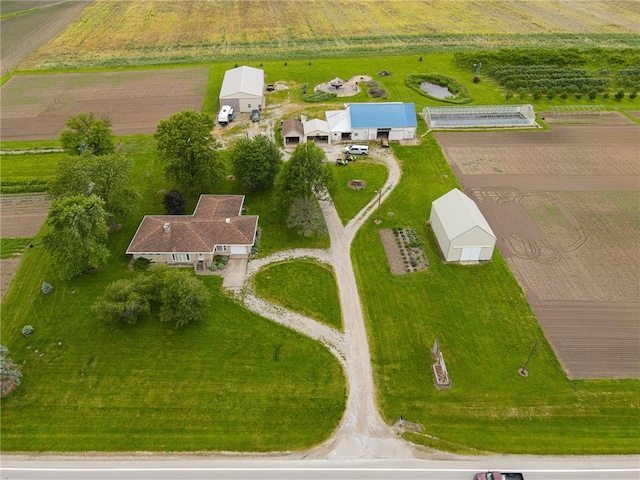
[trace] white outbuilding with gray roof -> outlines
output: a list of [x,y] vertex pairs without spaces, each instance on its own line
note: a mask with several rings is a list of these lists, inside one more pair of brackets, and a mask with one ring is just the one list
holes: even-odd
[[476,262],[482,260],[491,260],[496,242],[496,237],[491,228],[474,201],[458,189],[454,189],[433,202],[431,207],[430,220],[431,226],[446,261],[455,262]]
[[265,105],[264,71],[260,69],[247,66],[242,66],[226,71],[225,73],[219,97],[220,105],[229,105],[237,112],[250,112],[253,110],[262,110]]

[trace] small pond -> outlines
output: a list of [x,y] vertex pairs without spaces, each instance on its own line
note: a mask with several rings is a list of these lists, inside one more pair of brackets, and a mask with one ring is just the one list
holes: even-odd
[[428,82],[423,82],[419,85],[421,89],[430,95],[436,98],[443,99],[454,96],[447,88],[439,85]]

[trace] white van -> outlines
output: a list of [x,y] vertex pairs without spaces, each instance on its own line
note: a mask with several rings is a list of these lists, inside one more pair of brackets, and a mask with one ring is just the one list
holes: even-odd
[[369,146],[365,145],[351,145],[345,147],[345,153],[352,155],[368,155],[369,153]]
[[232,107],[228,105],[223,105],[218,115],[218,122],[221,124],[227,124],[233,120],[233,114],[234,112]]

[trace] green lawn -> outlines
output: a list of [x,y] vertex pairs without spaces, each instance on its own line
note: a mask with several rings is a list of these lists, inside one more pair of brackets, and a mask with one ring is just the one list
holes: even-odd
[[319,321],[339,330],[342,330],[342,323],[338,292],[334,274],[331,267],[311,261],[296,261],[269,265],[258,272],[254,278],[254,282],[257,293],[271,302]]
[[[343,224],[348,223],[369,201],[375,197],[376,193],[384,184],[387,178],[387,170],[385,166],[363,158],[358,160],[354,163],[350,163],[347,167],[336,167],[334,171],[337,186],[332,198],[339,216]],[[348,187],[348,182],[355,179],[364,180],[366,184],[366,188],[362,190],[355,190]]]
[[[98,321],[89,306],[110,282],[134,274],[127,268],[128,258],[124,253],[144,213],[163,213],[162,192],[170,188],[155,155],[153,139],[147,135],[125,138],[122,151],[135,159],[133,179],[143,196],[137,214],[128,219],[119,219],[125,227],[110,237],[112,256],[107,266],[68,282],[59,282],[41,245],[25,252],[22,264],[2,305],[2,344],[8,347],[15,362],[24,363],[22,384],[16,392],[2,401],[2,447],[3,451],[234,450],[263,451],[308,448],[326,439],[337,425],[344,409],[346,386],[341,366],[323,346],[303,336],[254,315],[221,293],[219,278],[203,277],[210,289],[212,306],[206,321],[178,331],[151,318],[135,326],[109,326]],[[318,244],[318,240],[295,242],[288,231],[272,237],[280,221],[266,192],[247,196],[248,211],[260,215],[264,251]],[[26,323],[35,326],[35,332],[28,340],[19,333]],[[238,185],[223,184],[219,193],[242,193]],[[55,286],[54,292],[46,296],[39,292],[43,280]],[[191,198],[187,210],[194,208],[196,198]]]
[[0,258],[9,258],[24,251],[25,248],[32,242],[32,238],[0,238]]
[[[206,321],[179,331],[150,319],[131,328],[102,325],[88,308],[109,282],[131,275],[124,252],[143,215],[163,213],[162,194],[173,187],[166,180],[151,136],[122,137],[122,152],[135,158],[134,181],[143,196],[136,215],[122,221],[124,228],[109,238],[113,256],[108,266],[70,282],[59,282],[40,246],[24,251],[24,260],[2,305],[2,340],[17,363],[25,362],[23,383],[11,397],[2,400],[2,447],[3,451],[156,450],[246,450],[259,451],[307,448],[327,438],[343,413],[346,388],[343,373],[337,361],[319,344],[256,316],[221,294],[217,278],[207,278],[213,305]],[[352,253],[368,328],[378,401],[384,417],[390,424],[400,416],[423,425],[425,435],[406,434],[412,441],[446,450],[562,454],[637,453],[640,442],[637,414],[640,404],[640,381],[568,381],[507,265],[497,253],[491,263],[470,267],[443,264],[432,234],[426,224],[431,201],[458,185],[436,142],[429,134],[419,147],[391,146],[403,165],[402,181],[382,208],[395,216],[381,216],[382,226],[368,221],[356,238]],[[284,80],[290,88],[266,98],[299,103],[303,112],[301,84],[312,86],[338,76],[370,75],[391,94],[387,101],[415,102],[418,112],[426,105],[443,105],[404,86],[407,74],[442,72],[467,86],[475,104],[504,104],[504,92],[490,81],[472,84],[472,73],[454,65],[451,53],[427,55],[421,63],[416,56],[366,57],[287,61],[263,61],[268,84]],[[272,191],[245,192],[238,181],[224,179],[213,193],[246,194],[246,213],[260,215],[260,256],[288,248],[328,248],[329,238],[302,238],[284,226],[286,215],[272,200]],[[396,226],[412,226],[425,242],[430,265],[427,272],[391,276],[377,230]],[[344,223],[372,198],[387,176],[380,167],[360,161],[336,172],[342,185],[356,175],[371,184],[364,192],[353,192],[340,185],[334,201]],[[25,155],[16,160],[2,155],[2,181],[51,176],[57,156]],[[450,391],[437,391],[433,388],[429,349],[438,338],[454,384]],[[224,70],[235,65],[230,62],[212,65],[203,111],[215,112]],[[323,298],[334,298],[334,293],[314,292],[314,297],[290,308],[307,308],[317,316]],[[283,278],[290,266],[271,267],[283,290],[296,293],[293,279]],[[594,101],[610,109],[637,109],[638,99]],[[578,103],[575,99],[534,102],[536,111],[554,105],[590,103],[584,98]],[[52,146],[50,142],[2,142],[2,149]],[[540,343],[524,379],[517,374],[537,339]],[[298,272],[303,282],[310,282],[320,267],[315,265]],[[43,280],[56,287],[48,297],[39,292]],[[37,329],[28,340],[19,333],[26,323]],[[342,108],[343,98],[323,105],[331,109]],[[188,198],[187,214],[193,211],[197,198]],[[376,72],[385,69],[394,75],[378,78]],[[226,152],[220,153],[230,175]],[[309,103],[312,112],[321,106]]]
[[[352,251],[369,334],[377,390],[382,414],[390,424],[402,415],[409,421],[422,423],[425,435],[408,435],[412,441],[442,449],[466,452],[477,450],[533,454],[638,453],[640,434],[635,418],[640,404],[640,382],[636,380],[572,382],[568,380],[532,312],[518,284],[497,251],[492,262],[477,266],[444,265],[432,232],[426,225],[430,202],[458,184],[433,136],[428,135],[420,147],[392,147],[402,161],[403,175],[400,185],[384,205],[384,209],[396,212],[394,218],[382,217],[383,222],[379,227],[370,220],[356,238]],[[390,274],[377,229],[410,225],[425,240],[429,271],[400,276]],[[429,351],[437,338],[452,379],[452,389],[438,392],[433,385],[432,362]],[[528,367],[529,377],[525,379],[518,374],[536,340],[541,342]]]
[[30,181],[35,179],[42,180],[51,180],[55,177],[59,161],[64,157],[64,153],[27,153],[23,154],[12,154],[2,155],[0,165],[0,175],[4,181]]

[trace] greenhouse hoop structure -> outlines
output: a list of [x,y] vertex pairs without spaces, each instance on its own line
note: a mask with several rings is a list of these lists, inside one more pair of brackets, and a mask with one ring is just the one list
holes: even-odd
[[422,111],[422,115],[430,129],[467,128],[519,127],[536,127],[535,113],[532,105],[528,104],[520,105],[501,105],[467,106],[425,107]]

